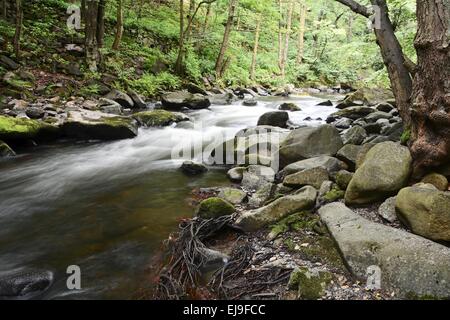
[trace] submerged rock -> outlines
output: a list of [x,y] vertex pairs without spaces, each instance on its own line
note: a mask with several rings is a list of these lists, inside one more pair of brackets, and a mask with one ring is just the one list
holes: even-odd
[[54,277],[52,272],[48,271],[27,271],[25,272],[20,272],[5,276],[0,276],[0,298],[5,298],[9,299],[14,298],[31,298],[35,296],[44,292],[52,285]]
[[368,152],[362,165],[356,171],[347,189],[345,197],[346,204],[366,204],[385,199],[395,194],[407,184],[411,172],[412,160],[409,149],[393,142],[383,142],[375,146]]
[[244,100],[242,104],[245,106],[257,106],[258,102],[254,99],[246,99],[248,100]]
[[181,168],[180,166],[181,171],[188,175],[198,175],[204,173],[208,171],[208,169],[205,165],[191,161],[184,161],[182,164]]
[[329,125],[324,125],[317,127],[306,127],[293,130],[281,144],[279,151],[279,159],[281,167],[285,166],[298,161],[322,155],[334,156],[336,153],[343,145],[341,138],[337,129]]
[[444,246],[407,232],[367,220],[358,215],[341,203],[332,203],[319,209],[319,214],[335,241],[351,273],[363,282],[367,282],[368,272],[371,268],[379,268],[381,280],[381,288],[395,291],[401,298],[450,298],[450,249]]
[[310,209],[314,207],[317,194],[317,190],[310,186],[306,186],[301,189],[295,194],[282,197],[263,207],[245,212],[236,220],[236,225],[246,231],[253,231],[275,222],[287,216],[296,212]]
[[288,111],[293,111],[291,112],[300,111],[303,110],[300,107],[293,103],[284,103],[279,106],[279,110]]
[[443,192],[427,185],[422,184],[402,189],[398,194],[396,200],[396,208],[399,219],[415,233],[424,237],[437,241],[450,241],[450,192]]
[[212,197],[202,201],[199,205],[196,210],[196,215],[202,218],[208,219],[215,218],[226,215],[230,215],[234,213],[235,209],[233,205],[227,201],[217,197]]

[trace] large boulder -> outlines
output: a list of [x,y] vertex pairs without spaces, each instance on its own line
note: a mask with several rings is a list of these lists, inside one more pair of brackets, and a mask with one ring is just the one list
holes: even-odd
[[181,113],[167,111],[165,110],[153,110],[151,111],[144,111],[133,114],[133,118],[134,118],[142,125],[148,127],[155,127],[168,126],[174,123],[190,120],[187,116]]
[[358,205],[370,203],[377,201],[383,200],[390,196],[394,195],[407,184],[411,171],[412,159],[408,148],[392,142],[383,142],[375,146],[368,152],[362,165],[356,171],[346,191],[345,200],[347,204],[354,204]]
[[294,103],[284,103],[279,106],[279,110],[295,112],[296,111],[300,111],[302,110],[299,106]]
[[424,237],[437,241],[450,241],[450,192],[443,192],[427,185],[420,184],[415,186],[404,188],[398,194],[396,200],[396,209],[399,219],[415,233]]
[[314,207],[317,194],[317,190],[309,185],[301,189],[295,194],[282,197],[263,207],[245,212],[236,220],[236,226],[246,231],[253,231],[273,223],[287,216],[296,212],[311,209]]
[[134,107],[134,103],[131,97],[125,93],[115,89],[114,89],[106,95],[105,98],[108,99],[115,101],[125,108],[132,108]]
[[347,144],[337,152],[336,157],[341,160],[345,162],[349,167],[352,170],[354,170],[356,166],[356,162],[358,157],[359,152],[361,151],[363,147],[358,145],[348,144]]
[[307,185],[311,185],[317,189],[319,189],[324,181],[329,181],[329,175],[327,169],[320,167],[316,167],[314,168],[308,169],[286,176],[283,181],[283,185],[294,188],[303,186]]
[[336,153],[343,145],[341,138],[337,129],[329,125],[323,125],[316,127],[305,127],[293,130],[281,144],[278,155],[279,157],[280,166],[283,167],[294,162],[322,155],[334,156]]
[[66,137],[75,139],[92,140],[112,140],[132,138],[136,136],[138,131],[136,121],[131,118],[113,115],[95,111],[82,110],[80,111],[70,111],[68,114],[68,118],[61,126],[63,133]]
[[342,117],[347,118],[354,120],[356,120],[365,117],[370,114],[376,111],[376,110],[370,107],[360,106],[356,106],[354,107],[350,107],[336,112],[330,115],[329,118],[338,118]]
[[259,119],[257,124],[258,126],[265,125],[274,126],[284,128],[288,127],[287,126],[287,121],[289,120],[289,116],[287,112],[285,111],[271,111],[273,112],[268,112],[263,114]]
[[394,97],[392,91],[387,89],[379,88],[362,88],[346,96],[343,102],[348,106],[349,105],[363,103],[367,105],[372,106],[382,103]]
[[375,275],[381,276],[381,288],[385,290],[393,290],[397,296],[404,298],[450,298],[450,249],[444,246],[404,231],[367,220],[354,212],[341,203],[332,203],[319,209],[319,214],[335,241],[351,273],[366,283],[369,270],[379,270]]
[[219,216],[229,215],[233,214],[235,210],[234,206],[226,200],[216,197],[212,197],[202,201],[198,206],[196,210],[197,216],[207,219],[221,217]]
[[59,130],[57,127],[53,126],[41,121],[23,118],[16,118],[4,116],[0,116],[0,139],[8,143],[21,143],[26,142],[30,140],[36,141],[40,141],[51,140],[59,137]]
[[192,94],[188,92],[184,91],[176,91],[178,92],[173,92],[162,95],[161,99],[162,105],[164,109],[175,110],[179,110],[185,107],[191,109],[201,109],[208,108],[211,104],[210,100],[207,97],[200,94]]

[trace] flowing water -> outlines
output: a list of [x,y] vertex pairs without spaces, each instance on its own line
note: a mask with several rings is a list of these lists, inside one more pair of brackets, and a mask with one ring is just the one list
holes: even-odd
[[[52,299],[130,299],[148,278],[147,270],[165,238],[174,231],[180,218],[192,216],[194,211],[188,202],[192,189],[199,187],[208,187],[230,184],[226,179],[224,168],[210,168],[209,172],[199,177],[186,177],[178,169],[183,160],[171,160],[173,147],[189,143],[209,144],[217,135],[233,137],[240,129],[256,125],[258,117],[268,111],[275,110],[281,102],[297,102],[304,110],[290,113],[290,120],[297,124],[317,125],[324,121],[302,121],[307,117],[325,119],[335,108],[315,105],[327,97],[306,97],[291,98],[262,98],[257,107],[244,107],[239,103],[229,106],[213,106],[208,110],[201,110],[188,113],[195,125],[182,123],[172,127],[153,129],[140,129],[138,136],[133,139],[105,143],[61,144],[41,147],[0,163],[0,275],[31,269],[50,270],[55,273],[55,283],[41,298]],[[68,290],[66,286],[67,275],[66,270],[69,265],[77,265],[81,267],[82,290]],[[193,157],[198,160],[200,156],[197,152]]]

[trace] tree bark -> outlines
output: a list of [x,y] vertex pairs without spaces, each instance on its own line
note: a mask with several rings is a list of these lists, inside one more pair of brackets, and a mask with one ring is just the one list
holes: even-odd
[[117,15],[117,21],[115,39],[113,44],[112,49],[117,50],[118,50],[120,46],[123,33],[123,23],[124,25],[123,18],[123,0],[118,0]]
[[259,38],[261,21],[261,14],[260,14],[257,19],[257,22],[255,34],[255,39],[253,51],[252,60],[250,71],[250,79],[254,81],[255,79],[255,75],[257,59],[257,55],[259,42]]
[[280,0],[278,0],[279,12],[278,34],[278,66],[281,71],[282,67],[283,49],[283,37],[282,33],[283,23],[283,12],[282,1]]
[[86,62],[89,69],[93,72],[97,72],[97,65],[99,61],[99,53],[97,39],[97,29],[98,7],[98,2],[94,1],[87,1],[85,31],[85,40]]
[[304,42],[305,24],[306,20],[307,8],[305,4],[300,4],[300,8],[299,12],[300,16],[300,21],[299,25],[298,38],[297,53],[296,62],[297,64],[301,64],[303,60],[304,48]]
[[14,40],[13,38],[14,51],[16,58],[19,59],[20,57],[20,43],[22,31],[23,15],[22,4],[21,0],[17,0],[15,1],[16,9],[16,22]]
[[81,0],[80,7],[80,14],[81,22],[83,23],[85,22],[86,8],[86,0]]
[[104,39],[105,27],[104,20],[106,5],[106,0],[99,0],[98,7],[97,27],[97,31],[96,35],[98,47],[102,48],[104,44]]
[[227,50],[231,31],[233,26],[236,10],[238,4],[238,0],[230,0],[228,16],[227,22],[225,28],[223,39],[217,60],[215,66],[216,77],[220,78],[223,74],[224,69],[223,66],[224,62],[225,54]]
[[445,0],[431,0],[429,1],[417,1],[417,17],[418,29],[414,43],[418,58],[414,80],[412,97],[411,140],[410,147],[414,161],[414,172],[418,177],[428,168],[438,166],[449,162],[450,148],[450,24],[450,3]]

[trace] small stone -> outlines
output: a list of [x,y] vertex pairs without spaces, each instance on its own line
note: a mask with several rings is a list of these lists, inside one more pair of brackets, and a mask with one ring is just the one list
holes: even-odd
[[192,161],[184,161],[181,167],[181,169],[185,174],[192,175],[198,175],[204,173],[208,171],[208,169],[205,165],[197,163],[195,163]]

